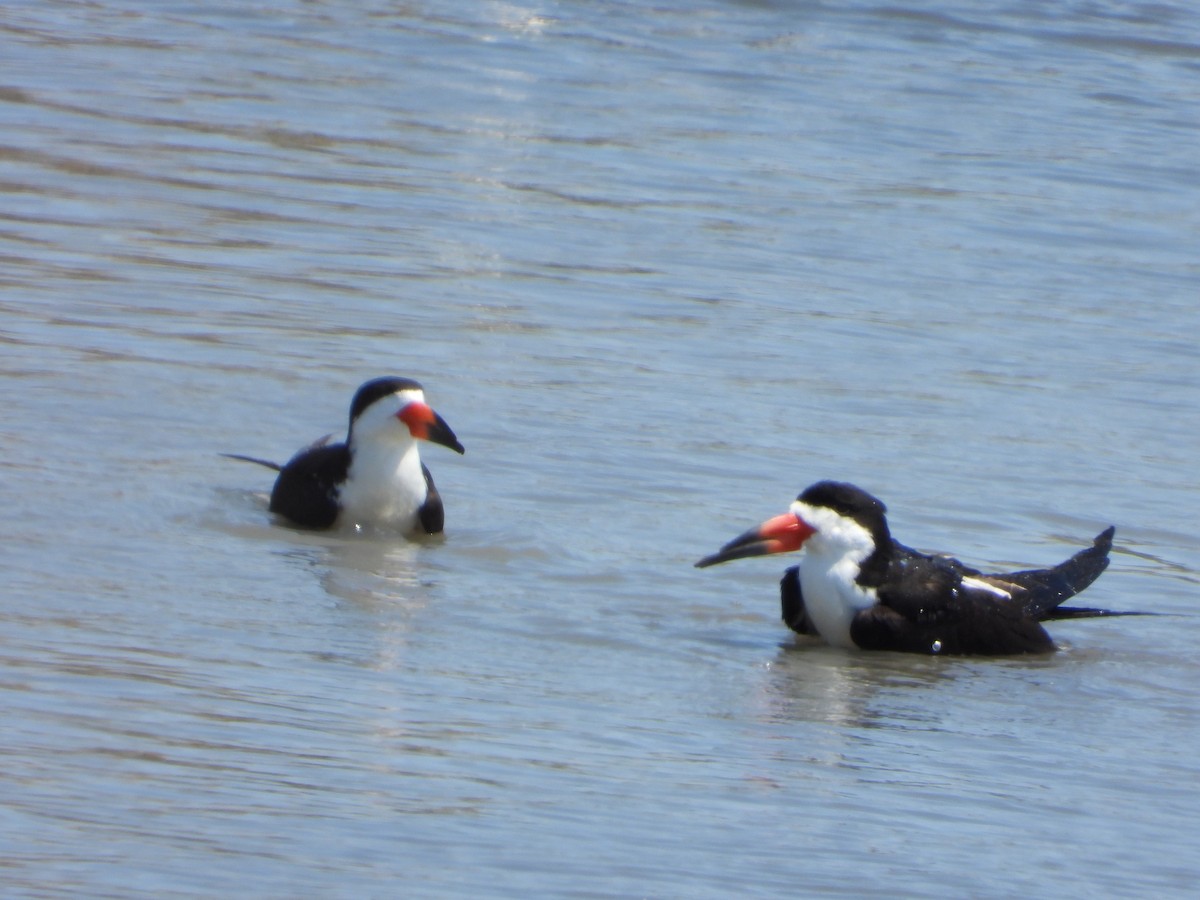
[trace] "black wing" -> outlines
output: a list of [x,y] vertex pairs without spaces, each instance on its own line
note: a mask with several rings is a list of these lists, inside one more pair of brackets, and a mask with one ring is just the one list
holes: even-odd
[[1027,612],[1040,620],[1121,614],[1103,610],[1060,608],[1060,604],[1089,587],[1108,566],[1115,528],[1111,526],[1095,537],[1093,546],[1080,551],[1059,565],[1047,569],[1026,570],[1008,574],[985,577],[989,581],[993,578],[1019,586],[1026,591],[1025,606]]
[[799,566],[793,566],[786,570],[780,582],[780,591],[783,622],[792,630],[802,635],[817,635],[818,633],[807,613],[799,577]]
[[1089,587],[1108,568],[1115,530],[1111,525],[1095,537],[1092,546],[1078,552],[1065,561],[1053,567],[1025,570],[1009,573],[982,574],[948,558],[936,557],[956,567],[962,574],[1009,593],[1027,615],[1040,621],[1107,616],[1146,615],[1140,612],[1114,611],[1094,608],[1062,607],[1062,603]]
[[337,495],[339,485],[345,481],[350,462],[350,454],[346,445],[341,443],[330,445],[319,443],[299,453],[282,468],[273,488],[269,509],[299,525],[312,528],[328,528],[334,524],[340,510]]
[[435,486],[429,469],[422,462],[422,468],[427,489],[427,498],[418,511],[418,516],[423,530],[428,534],[437,534],[443,532],[444,522],[444,507],[440,495]]
[[1115,530],[1111,526],[1094,539],[1093,545],[1054,567],[986,575],[948,556],[928,556],[898,545],[884,583],[878,590],[880,604],[859,614],[852,625],[851,636],[862,647],[900,649],[926,653],[1001,654],[1053,651],[1054,644],[1039,622],[1059,618],[1074,618],[1124,614],[1098,609],[1062,608],[1060,604],[1088,587],[1106,568]]
[[901,565],[878,590],[879,604],[858,613],[851,624],[851,638],[863,649],[886,649],[933,654],[984,654],[993,655],[1052,651],[1053,642],[1034,616],[1028,615],[1023,601],[1024,589],[1014,584],[1009,590],[1012,596],[1002,594],[981,583],[963,582],[965,567],[950,558],[910,556]]

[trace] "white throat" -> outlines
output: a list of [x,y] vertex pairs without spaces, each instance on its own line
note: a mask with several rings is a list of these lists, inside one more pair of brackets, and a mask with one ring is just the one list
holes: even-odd
[[871,533],[852,520],[824,507],[814,507],[795,501],[790,509],[817,530],[803,545],[804,555],[800,563],[800,580],[806,610],[821,637],[833,646],[851,648],[855,646],[850,636],[850,626],[856,612],[874,606],[878,598],[874,588],[863,589],[854,581],[860,570],[860,565],[875,549]]

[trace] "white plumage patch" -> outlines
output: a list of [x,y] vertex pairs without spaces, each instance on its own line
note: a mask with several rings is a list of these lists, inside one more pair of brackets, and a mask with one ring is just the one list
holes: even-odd
[[832,645],[851,649],[855,646],[850,637],[850,625],[856,613],[877,604],[877,592],[872,588],[862,588],[856,582],[861,563],[876,549],[870,532],[854,521],[826,507],[814,507],[796,500],[789,510],[817,530],[803,545],[804,556],[800,564],[800,580],[806,609],[820,636]]
[[1011,599],[1012,595],[1010,592],[988,582],[972,577],[963,577],[960,584],[969,589],[977,589],[989,592],[998,597],[1004,599]]

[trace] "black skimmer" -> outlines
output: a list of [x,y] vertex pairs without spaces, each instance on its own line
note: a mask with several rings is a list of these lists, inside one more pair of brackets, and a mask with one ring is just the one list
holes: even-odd
[[297,525],[317,529],[343,526],[436,534],[444,529],[444,507],[429,470],[420,460],[417,440],[425,440],[443,445],[461,454],[466,451],[446,422],[426,404],[422,386],[413,379],[384,376],[364,383],[355,394],[350,407],[347,441],[329,444],[330,435],[302,450],[284,465],[233,453],[226,456],[267,466],[279,472],[271,495],[269,509]]
[[823,481],[804,490],[786,513],[748,531],[694,565],[702,568],[735,559],[804,549],[801,565],[788,569],[780,583],[784,623],[798,633],[818,636],[836,647],[938,654],[991,655],[1054,651],[1056,647],[1040,623],[1046,620],[1134,614],[1059,605],[1087,587],[1106,569],[1115,529],[1109,526],[1095,538],[1093,545],[1055,567],[987,575],[947,555],[927,555],[895,542],[889,532],[884,503],[853,484]]

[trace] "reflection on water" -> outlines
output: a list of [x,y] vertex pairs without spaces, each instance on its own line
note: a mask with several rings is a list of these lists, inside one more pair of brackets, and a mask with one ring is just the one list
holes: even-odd
[[[929,699],[948,689],[964,672],[957,663],[891,653],[869,654],[848,653],[800,638],[796,645],[784,647],[769,668],[771,678],[766,687],[771,719],[807,721],[854,729],[880,726],[926,730],[936,728],[938,717],[935,703],[928,703]],[[914,696],[909,703],[900,699],[910,691]]]

